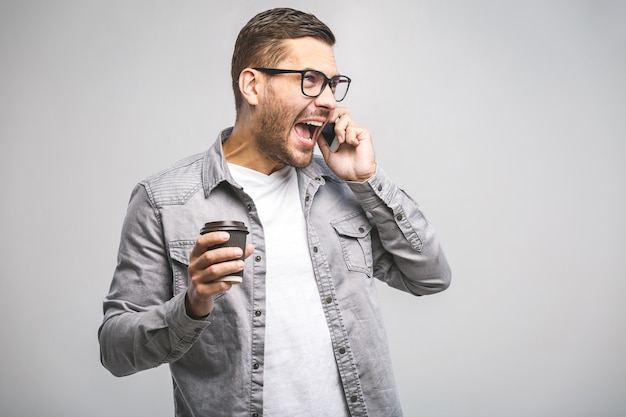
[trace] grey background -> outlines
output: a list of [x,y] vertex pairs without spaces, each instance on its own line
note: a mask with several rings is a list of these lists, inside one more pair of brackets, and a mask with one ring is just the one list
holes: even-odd
[[626,414],[626,236],[626,2],[612,1],[500,1],[424,0],[280,2],[276,1],[28,1],[0,1],[0,122],[1,264],[0,299],[1,367],[0,414],[4,416],[173,416],[171,385],[167,366],[121,379],[111,376],[99,363],[96,334],[101,318],[101,305],[114,267],[120,228],[131,189],[137,181],[187,155],[205,150],[234,118],[228,67],[237,30],[256,12],[285,3],[318,14],[337,34],[336,58],[341,71],[354,79],[346,104],[358,122],[372,131],[380,165],[420,203],[441,237],[453,269],[453,285],[446,293],[418,299],[379,286],[401,395],[407,416],[618,416]]

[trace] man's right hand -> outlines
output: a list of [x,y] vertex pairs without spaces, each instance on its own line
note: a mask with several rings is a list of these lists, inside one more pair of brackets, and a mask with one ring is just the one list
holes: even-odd
[[[212,232],[199,236],[191,253],[188,271],[189,279],[185,302],[187,314],[193,318],[203,318],[210,314],[213,309],[215,295],[227,291],[232,287],[232,283],[215,280],[223,276],[244,270],[244,261],[239,259],[242,255],[240,247],[225,247],[209,250],[207,248],[227,242],[229,238],[228,232]],[[245,257],[250,256],[254,250],[253,245],[247,243]]]

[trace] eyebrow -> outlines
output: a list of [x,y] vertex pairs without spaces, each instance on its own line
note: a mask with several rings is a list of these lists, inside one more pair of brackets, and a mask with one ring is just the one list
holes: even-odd
[[325,72],[318,69],[309,67],[306,67],[302,69],[305,70],[316,71],[325,75],[326,77],[331,78],[342,75],[338,71],[337,73],[333,75],[329,75],[325,73]]

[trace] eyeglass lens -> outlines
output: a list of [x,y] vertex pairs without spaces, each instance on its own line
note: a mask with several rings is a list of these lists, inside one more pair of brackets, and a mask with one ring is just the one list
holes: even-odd
[[329,79],[321,72],[313,70],[310,70],[302,74],[302,90],[305,95],[315,97],[320,96],[328,82],[329,85],[334,94],[336,100],[341,102],[347,93],[350,81],[346,76],[336,76]]

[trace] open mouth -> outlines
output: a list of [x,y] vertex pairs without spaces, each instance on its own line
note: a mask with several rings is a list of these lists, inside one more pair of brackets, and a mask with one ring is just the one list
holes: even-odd
[[296,124],[294,128],[296,133],[300,139],[309,140],[315,140],[317,137],[324,123],[319,121],[305,121]]

